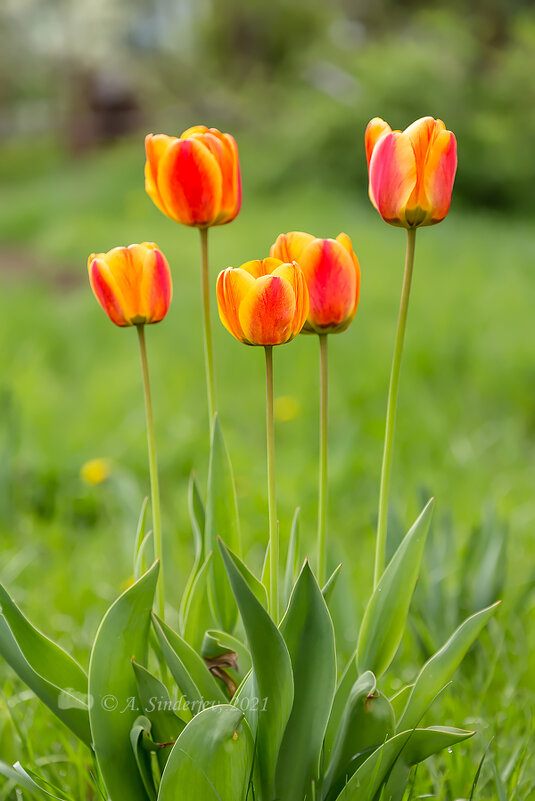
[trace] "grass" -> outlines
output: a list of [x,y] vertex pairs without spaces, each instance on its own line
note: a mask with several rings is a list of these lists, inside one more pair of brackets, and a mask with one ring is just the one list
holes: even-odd
[[[175,225],[160,214],[143,193],[143,147],[138,140],[68,164],[51,155],[40,170],[29,170],[16,181],[6,167],[1,172],[0,252],[3,310],[0,320],[0,480],[1,579],[33,621],[87,664],[89,647],[103,612],[130,578],[135,521],[148,485],[143,400],[134,332],[114,329],[92,298],[84,266],[89,253],[134,241],[155,240],[168,256],[174,276],[174,299],[168,319],[147,331],[161,472],[165,546],[175,574],[168,587],[181,587],[193,556],[186,503],[188,475],[195,468],[203,485],[206,479],[208,440],[204,387],[197,232]],[[460,576],[469,536],[489,502],[508,530],[508,567],[501,610],[441,703],[447,722],[479,730],[474,740],[418,770],[414,798],[426,791],[441,799],[469,798],[476,767],[490,739],[495,736],[473,799],[501,799],[501,782],[508,799],[532,799],[535,772],[526,755],[533,747],[534,617],[535,427],[533,342],[529,333],[535,292],[531,222],[454,209],[444,224],[417,233],[415,276],[403,368],[392,485],[394,517],[407,527],[419,511],[423,486],[437,497],[440,521],[453,520],[443,570],[449,584],[466,595]],[[351,237],[363,270],[360,311],[348,332],[330,338],[330,479],[328,523],[331,567],[343,558],[344,568],[336,614],[343,657],[348,657],[372,578],[374,532],[388,378],[402,274],[404,233],[384,224],[367,202],[365,185],[349,194],[302,177],[287,191],[265,191],[260,172],[256,144],[246,139],[241,150],[245,191],[243,212],[233,224],[210,232],[211,272],[264,255],[279,232],[301,229],[332,237],[344,229]],[[247,561],[258,569],[267,537],[263,367],[262,353],[233,341],[213,315],[220,413],[236,476]],[[281,536],[284,546],[295,506],[302,508],[303,553],[314,555],[317,480],[318,348],[314,337],[301,337],[275,352],[277,475]],[[83,801],[86,760],[44,708],[0,664],[0,758],[7,762],[69,757],[71,766],[54,762],[47,770]],[[106,457],[112,465],[110,479],[92,487],[80,479],[80,466],[94,457]],[[420,659],[414,635],[408,634],[397,660],[397,675],[410,682]],[[344,588],[355,601],[350,607],[340,601]],[[418,609],[423,616],[429,599],[424,594]],[[18,798],[10,788],[5,801]]]

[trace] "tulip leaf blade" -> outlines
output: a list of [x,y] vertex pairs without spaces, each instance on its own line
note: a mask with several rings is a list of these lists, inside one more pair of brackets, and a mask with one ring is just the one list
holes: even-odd
[[232,633],[237,621],[238,612],[235,600],[230,587],[220,552],[216,549],[217,537],[221,537],[235,553],[240,553],[240,535],[238,509],[233,471],[220,424],[219,417],[216,412],[213,420],[209,466],[204,541],[205,552],[214,552],[211,568],[209,587],[209,595],[213,613],[219,628]]
[[336,685],[336,661],[334,627],[322,593],[307,560],[298,578],[290,598],[288,609],[280,625],[280,631],[286,643],[291,661],[294,680],[294,696],[292,710],[284,733],[276,768],[276,797],[282,801],[306,797],[313,781],[317,780],[322,748]]
[[213,627],[215,623],[208,597],[208,584],[210,576],[210,569],[213,555],[210,551],[195,577],[182,616],[182,636],[197,652],[201,646],[205,631]]
[[433,508],[432,498],[402,541],[384,572],[368,603],[361,626],[357,648],[357,665],[360,674],[370,670],[379,678],[387,669],[395,655],[402,637],[412,596],[417,579]]
[[227,699],[203,660],[187,642],[162,620],[153,614],[153,623],[160,646],[172,675],[185,698],[191,713],[194,715],[200,711],[205,703],[214,704],[226,704]]
[[352,687],[338,730],[325,776],[325,787],[328,792],[327,799],[336,798],[339,792],[363,762],[370,751],[381,746],[394,733],[395,723],[393,710],[386,697],[377,691],[375,676],[370,670],[359,677]]
[[[151,722],[153,739],[160,744],[174,743],[185,726],[186,722],[173,711],[173,705],[167,689],[163,683],[143,666],[133,661],[132,665],[137,685],[138,695],[143,713]],[[170,752],[170,747],[158,749],[157,755],[160,767],[164,768]]]
[[87,745],[91,745],[91,734],[89,726],[87,676],[79,664],[66,652],[34,627],[17,606],[4,587],[0,584],[0,654],[23,681],[47,707]]
[[[274,797],[274,774],[280,747],[292,707],[294,692],[293,674],[290,656],[285,642],[277,627],[249,586],[225,545],[220,541],[221,553],[238,606],[247,637],[253,666],[251,675],[256,699],[265,699],[266,705],[262,712],[256,716],[257,762],[262,797]],[[246,687],[251,688],[250,682]]]
[[385,782],[394,764],[399,760],[410,766],[418,763],[437,753],[445,748],[450,747],[473,736],[475,732],[458,729],[442,727],[431,727],[424,729],[415,729],[398,733],[374,751],[357,770],[336,798],[340,801],[367,801],[374,798]]
[[415,682],[397,726],[398,732],[419,725],[422,717],[437,694],[448,682],[469,649],[483,628],[498,606],[499,601],[467,618],[455,631],[441,649],[434,654],[423,666]]
[[187,790],[187,797],[199,801],[245,801],[250,781],[254,749],[253,739],[243,713],[234,706],[224,705],[204,710],[192,719],[179,737],[172,750],[163,774],[157,801],[175,801]]
[[138,771],[136,759],[130,744],[130,732],[139,714],[134,707],[138,705],[136,681],[131,662],[133,658],[142,665],[146,662],[150,624],[150,615],[159,572],[159,563],[155,562],[153,566],[115,601],[106,613],[99,627],[92,650],[89,673],[89,691],[92,703],[89,713],[95,753],[101,774],[110,798],[125,799],[132,801],[146,801],[145,787]]

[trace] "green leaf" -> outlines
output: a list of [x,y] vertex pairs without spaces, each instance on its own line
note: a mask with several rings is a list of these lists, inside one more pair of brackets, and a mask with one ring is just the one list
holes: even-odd
[[257,738],[257,759],[262,797],[272,798],[274,794],[274,774],[279,750],[292,707],[294,690],[292,669],[288,649],[281,634],[267,612],[251,590],[224,544],[220,541],[221,553],[239,609],[248,640],[253,666],[253,672],[256,694],[259,699],[267,699],[265,711],[258,715]]
[[130,740],[135,759],[138,767],[139,774],[143,782],[149,801],[156,801],[156,792],[152,775],[151,760],[151,754],[147,747],[147,740],[151,741],[151,722],[146,716],[139,716],[133,724],[130,734]]
[[179,613],[180,625],[180,630],[184,631],[187,609],[190,604],[190,597],[200,569],[205,561],[204,546],[205,511],[204,506],[196,480],[194,473],[191,472],[188,490],[188,506],[194,541],[194,563],[189,576],[182,596]]
[[290,654],[294,683],[294,699],[291,713],[283,738],[276,769],[276,797],[282,801],[292,801],[303,798],[309,793],[312,781],[317,779],[323,742],[336,686],[336,660],[333,624],[321,591],[307,561],[304,565],[291,596],[287,612],[279,627]]
[[249,588],[256,598],[266,610],[268,606],[268,598],[266,588],[262,582],[253,574],[242,560],[228,547],[226,549],[230,555],[236,568],[238,569]]
[[384,572],[367,606],[360,630],[357,651],[357,662],[359,673],[371,670],[378,678],[386,671],[396,653],[403,634],[407,615],[418,574],[433,507],[432,498],[401,543]]
[[213,552],[210,552],[194,579],[182,617],[182,631],[183,637],[196,651],[200,650],[205,631],[213,627],[215,623],[208,599],[208,585],[210,574],[210,568],[213,556]]
[[115,801],[146,801],[145,789],[137,768],[136,760],[129,742],[130,732],[138,714],[137,685],[130,661],[135,658],[142,665],[146,660],[151,610],[160,566],[157,561],[149,571],[119,597],[106,613],[97,633],[91,656],[89,675],[89,691],[91,699],[90,718],[95,752],[100,770],[110,798]]
[[171,628],[155,615],[153,615],[153,621],[158,640],[168,666],[173,676],[185,698],[191,713],[195,715],[208,704],[225,704],[228,700],[211,674],[202,658],[175,632]]
[[217,413],[213,421],[211,448],[209,467],[205,531],[205,552],[214,551],[214,557],[211,568],[210,597],[213,612],[220,628],[231,633],[236,625],[238,613],[235,600],[231,591],[220,553],[216,548],[217,537],[221,537],[235,553],[240,553],[240,540],[238,510],[233,472]]
[[437,694],[446,685],[480,632],[499,604],[499,602],[473,615],[463,622],[441,649],[428,660],[422,668],[416,680],[403,713],[397,725],[397,731],[403,731],[419,725],[422,717]]
[[337,735],[352,687],[358,678],[358,674],[356,664],[356,657],[354,654],[346,666],[337,686],[325,738],[325,755],[327,759],[329,758]]
[[53,787],[42,778],[26,770],[18,762],[12,767],[0,759],[0,774],[22,788],[26,790],[35,798],[48,800],[52,798],[56,801],[73,801],[67,796],[63,795],[59,789]]
[[135,539],[133,573],[135,581],[147,570],[146,561],[148,546],[151,541],[152,536],[152,532],[145,532],[148,506],[148,497],[145,497],[142,504]]
[[386,698],[376,690],[376,678],[369,670],[357,679],[351,690],[333,747],[330,761],[325,775],[324,786],[328,798],[336,798],[341,789],[369,755],[370,750],[381,746],[394,732],[395,722],[392,707]]
[[195,551],[195,560],[199,566],[205,558],[204,545],[205,516],[206,517],[204,504],[200,493],[195,475],[192,471],[188,489],[188,506],[194,539]]
[[[173,705],[167,689],[164,684],[144,667],[133,661],[132,663],[138,691],[138,695],[144,715],[151,721],[153,739],[161,745],[174,743],[187,723],[173,711]],[[171,749],[171,744],[161,747],[157,753],[160,767],[164,768]]]
[[425,729],[416,729],[399,733],[375,750],[358,769],[338,796],[338,801],[369,801],[374,798],[387,778],[390,770],[398,759],[410,766],[426,759],[430,756],[444,749],[473,736],[474,732],[450,728],[432,727]]
[[227,704],[205,710],[192,719],[174,746],[164,771],[157,801],[174,801],[185,796],[193,801],[246,801],[252,768],[254,745],[252,736],[241,711]]
[[395,719],[399,720],[407,703],[409,697],[414,686],[414,684],[410,684],[403,687],[389,699],[395,714]]
[[294,514],[288,546],[283,586],[283,607],[286,608],[297,577],[299,566],[299,533],[300,507],[297,507]]
[[141,543],[138,552],[136,561],[134,567],[134,580],[136,581],[148,570],[147,565],[153,562],[154,558],[154,550],[151,546],[153,541],[153,535],[152,530],[146,534]]
[[339,564],[335,569],[324,586],[322,590],[323,597],[324,597],[327,604],[329,604],[330,599],[335,588],[342,569],[342,564]]
[[61,720],[87,745],[91,745],[88,710],[88,691],[87,676],[81,667],[71,656],[36,629],[21,612],[2,585],[0,585],[0,653],[6,661],[22,680],[41,700]]
[[384,787],[383,798],[387,801],[403,801],[404,796],[410,776],[411,767],[400,758],[394,764]]

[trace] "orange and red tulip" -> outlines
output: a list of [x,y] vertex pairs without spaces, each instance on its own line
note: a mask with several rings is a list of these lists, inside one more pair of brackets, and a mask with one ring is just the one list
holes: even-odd
[[122,247],[117,247],[106,253],[92,254],[88,260],[88,269],[90,284],[97,299],[112,322],[119,326],[129,326],[156,323],[160,321],[166,316],[172,296],[172,285],[170,269],[166,258],[154,243],[143,243]]
[[202,228],[229,223],[236,217],[241,208],[241,178],[237,144],[232,136],[216,129],[198,125],[188,129],[179,138],[160,134],[146,136],[145,188],[155,205],[170,218],[185,225]]
[[336,239],[320,239],[303,232],[291,232],[279,236],[270,251],[271,256],[287,261],[296,261],[304,274],[310,297],[310,308],[303,331],[322,333],[341,332],[348,327],[355,315],[358,306],[360,285],[360,267],[349,237],[342,232]]
[[307,317],[309,308],[309,296],[304,276],[297,263],[287,263],[275,258],[266,258],[247,262],[239,268],[228,268],[219,274],[217,282],[217,298],[219,313],[222,323],[234,337],[245,344],[265,346],[284,344],[291,340],[300,332]]
[[457,165],[457,148],[455,134],[447,130],[441,120],[426,117],[418,120],[403,131],[393,131],[388,124],[379,118],[372,119],[366,129],[365,142],[369,174],[369,197],[385,221],[393,225],[409,228],[435,224],[444,219],[450,208],[451,196]]

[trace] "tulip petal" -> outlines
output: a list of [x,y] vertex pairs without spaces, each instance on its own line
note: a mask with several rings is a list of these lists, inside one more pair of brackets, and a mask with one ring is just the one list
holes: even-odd
[[394,132],[385,135],[379,140],[373,151],[370,163],[370,197],[384,220],[394,225],[405,226],[405,207],[417,183],[416,161],[411,139],[403,133]]
[[424,169],[423,182],[423,187],[431,213],[430,224],[438,222],[445,218],[450,208],[452,190],[457,166],[457,146],[454,134],[443,129],[438,134],[429,153]]
[[149,134],[145,139],[146,154],[147,158],[145,165],[145,187],[146,191],[160,211],[168,216],[168,212],[158,188],[158,171],[159,165],[163,156],[170,144],[174,141],[172,137],[162,134],[153,135]]
[[166,316],[172,297],[172,283],[170,269],[167,261],[159,249],[147,247],[143,265],[142,277],[139,285],[140,295],[140,306],[144,306],[146,323],[155,323],[160,321]]
[[158,185],[162,200],[167,210],[167,214],[177,221],[187,225],[204,227],[212,224],[219,214],[222,192],[222,177],[221,170],[215,157],[209,148],[199,142],[196,138],[191,137],[187,139],[178,139],[173,141],[164,154],[158,169]]
[[293,289],[296,302],[296,306],[293,323],[293,336],[296,336],[301,330],[308,316],[309,310],[309,294],[304,274],[298,263],[294,261],[291,263],[285,263],[281,264],[273,270],[272,275],[284,278],[290,283]]
[[280,235],[270,249],[270,256],[280,259],[283,262],[290,262],[297,261],[299,264],[299,259],[302,252],[307,245],[314,240],[315,237],[307,233],[299,231],[295,231]]
[[247,262],[241,266],[241,268],[251,274],[255,279],[272,273],[282,262],[279,258],[268,257],[262,260],[254,260]]
[[337,241],[344,246],[349,253],[353,261],[355,269],[356,279],[354,305],[352,313],[349,319],[348,324],[355,316],[358,306],[360,295],[361,269],[359,261],[354,251],[350,237],[342,231],[336,238]]
[[375,116],[368,124],[365,133],[365,146],[368,168],[369,168],[371,157],[376,144],[383,135],[393,132],[390,125],[380,118]]
[[306,247],[301,256],[300,266],[304,274],[309,291],[310,299],[309,323],[316,330],[324,330],[337,327],[351,316],[355,307],[355,301],[357,290],[357,275],[353,259],[344,245],[334,239],[316,239]]
[[246,339],[249,343],[257,345],[272,345],[283,344],[293,337],[293,322],[296,309],[296,300],[293,288],[288,279],[278,276],[266,275],[256,280],[255,287],[244,296],[239,309],[239,320]]
[[94,293],[102,307],[113,323],[121,327],[130,325],[129,319],[125,315],[125,301],[121,291],[113,275],[105,261],[99,258],[92,258],[88,266],[89,280]]
[[255,279],[250,273],[243,269],[228,268],[219,274],[217,282],[217,300],[220,319],[227,330],[235,337],[243,342],[245,338],[239,316],[240,305],[245,295],[254,290],[255,284]]

